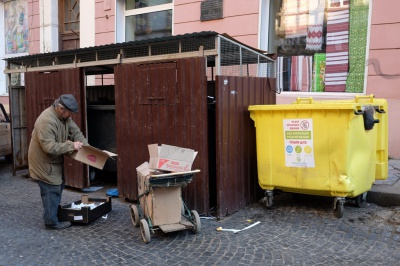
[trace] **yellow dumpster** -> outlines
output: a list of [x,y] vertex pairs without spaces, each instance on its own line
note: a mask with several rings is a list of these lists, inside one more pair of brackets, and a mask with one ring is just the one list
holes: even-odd
[[334,197],[334,214],[339,218],[343,216],[345,198],[354,198],[358,206],[362,206],[366,198],[366,194],[376,179],[385,180],[388,175],[388,133],[387,102],[383,99],[375,99],[373,95],[367,96],[356,96],[354,100],[328,101],[315,101],[311,98],[299,98],[293,104],[277,105],[259,105],[249,106],[250,116],[255,123],[256,131],[258,174],[258,182],[262,189],[266,190],[267,206],[272,206],[273,190],[280,190],[285,192]]

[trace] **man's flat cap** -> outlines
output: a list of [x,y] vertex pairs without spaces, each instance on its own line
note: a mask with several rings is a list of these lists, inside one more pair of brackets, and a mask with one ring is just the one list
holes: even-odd
[[65,108],[74,113],[77,113],[78,111],[78,104],[75,98],[72,94],[64,94],[60,96],[60,98],[59,103],[65,107]]

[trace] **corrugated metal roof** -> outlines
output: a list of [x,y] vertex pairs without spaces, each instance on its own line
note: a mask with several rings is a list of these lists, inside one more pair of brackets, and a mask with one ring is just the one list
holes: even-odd
[[6,58],[3,60],[10,62],[16,62],[27,59],[36,59],[46,57],[54,57],[70,55],[85,53],[90,52],[98,52],[108,50],[117,50],[123,48],[153,44],[163,42],[178,41],[176,40],[191,39],[209,37],[214,37],[218,35],[218,33],[213,31],[204,31],[202,32],[190,33],[179,35],[163,37],[151,38],[144,40],[133,41],[117,43],[88,47],[70,50],[36,54],[23,56]]
[[216,55],[220,56],[222,62],[218,62],[221,66],[265,63],[274,61],[266,56],[263,51],[250,47],[234,39],[226,34],[222,34],[212,31],[202,31],[204,32],[190,33],[186,34],[119,43],[62,51],[29,55],[16,57],[6,58],[7,66],[4,72],[5,74],[38,71],[42,72],[81,67],[85,69],[85,73],[88,75],[113,73],[113,66],[119,64],[161,60],[173,58],[182,58],[203,56],[207,56],[207,66],[212,67],[216,66]]

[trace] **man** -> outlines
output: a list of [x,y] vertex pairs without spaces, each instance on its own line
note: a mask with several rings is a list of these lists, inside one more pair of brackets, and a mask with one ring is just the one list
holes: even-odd
[[78,104],[74,96],[70,94],[63,94],[49,107],[43,111],[37,119],[34,126],[28,152],[29,172],[31,177],[37,181],[39,186],[44,210],[43,217],[46,229],[63,229],[68,227],[72,224],[66,220],[62,222],[58,221],[57,213],[65,183],[63,172],[63,155],[68,154],[81,149],[83,145],[89,145],[81,131],[69,115],[78,112]]

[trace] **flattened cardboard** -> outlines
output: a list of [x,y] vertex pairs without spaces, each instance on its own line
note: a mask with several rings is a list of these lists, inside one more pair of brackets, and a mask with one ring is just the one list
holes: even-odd
[[181,187],[156,188],[154,189],[149,187],[146,181],[149,179],[150,175],[153,170],[148,168],[149,164],[146,162],[137,167],[138,188],[140,203],[143,209],[145,217],[147,217],[151,219],[153,226],[158,226],[168,224],[179,223],[181,220]]
[[81,162],[99,169],[102,170],[108,158],[111,158],[118,155],[107,151],[103,151],[91,146],[84,146],[78,151],[76,151],[69,155],[68,156],[76,160]]
[[181,187],[173,187],[169,188],[158,188],[153,190],[147,197],[147,203],[151,202],[152,208],[149,209],[149,216],[150,216],[154,226],[177,223],[181,222]]
[[164,144],[160,146],[157,144],[149,144],[148,147],[150,156],[149,165],[150,169],[156,169],[174,172],[179,172],[190,171],[194,160],[198,152],[191,149],[178,147]]

